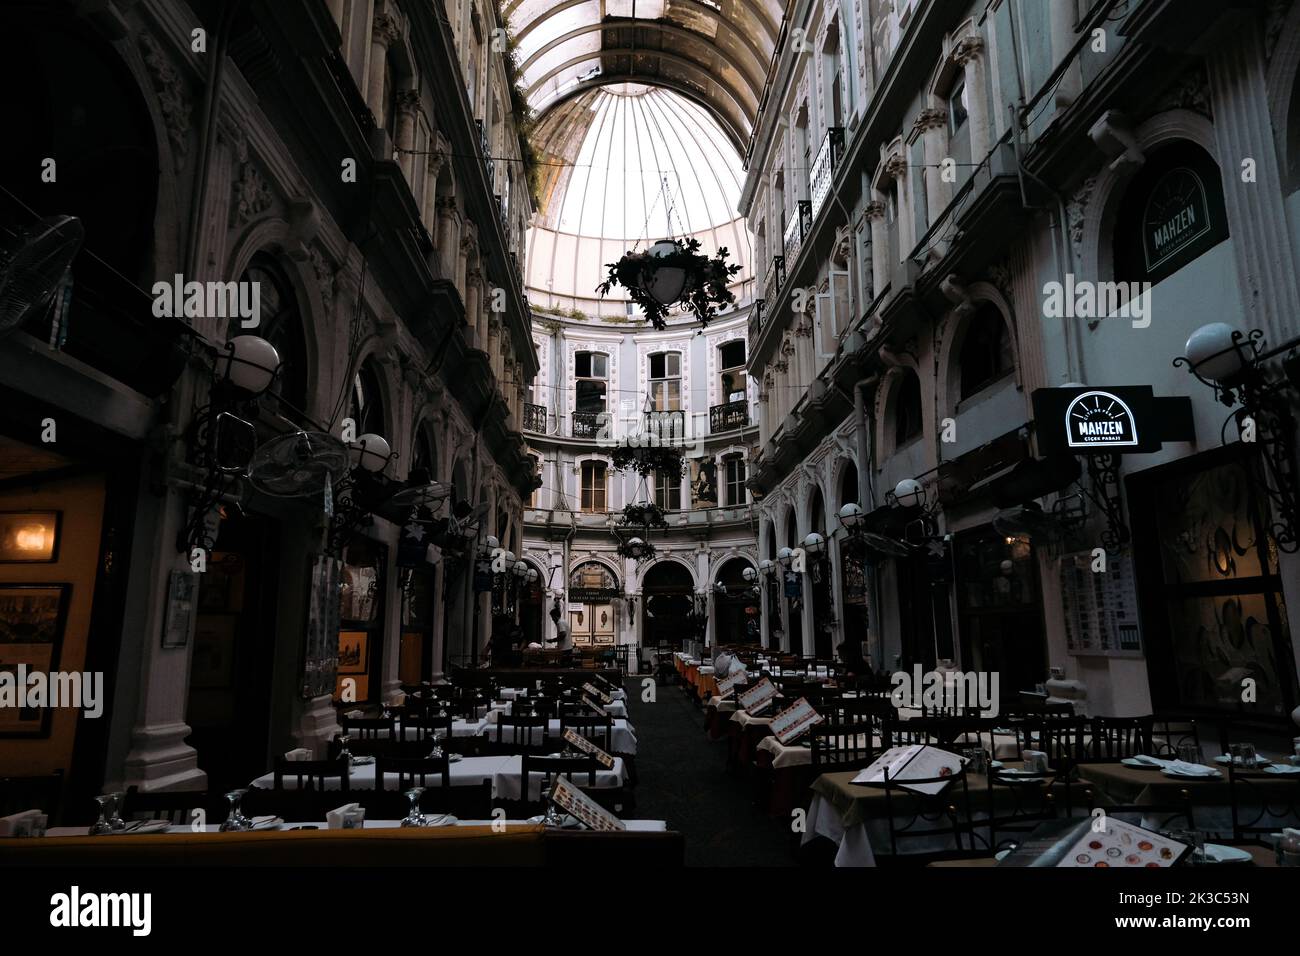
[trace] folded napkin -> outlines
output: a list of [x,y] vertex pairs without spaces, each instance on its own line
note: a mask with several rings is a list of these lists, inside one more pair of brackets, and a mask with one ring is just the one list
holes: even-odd
[[314,758],[313,751],[307,748],[297,748],[285,752],[284,759],[291,762],[302,761],[308,761]]
[[361,719],[365,717],[365,712],[360,709],[355,709],[345,713],[345,716],[351,719]]
[[44,833],[47,817],[38,809],[31,809],[0,818],[0,837],[27,837]]
[[343,829],[344,819],[345,815],[350,811],[360,809],[359,803],[349,803],[328,812],[326,816],[328,829]]
[[1291,775],[1300,774],[1300,766],[1294,765],[1272,764],[1261,769],[1261,772],[1266,773],[1280,775]]
[[1132,756],[1133,761],[1144,765],[1165,768],[1176,762],[1166,759],[1143,754]]
[[1168,762],[1163,769],[1185,776],[1212,777],[1221,775],[1217,769],[1180,760],[1174,760]]

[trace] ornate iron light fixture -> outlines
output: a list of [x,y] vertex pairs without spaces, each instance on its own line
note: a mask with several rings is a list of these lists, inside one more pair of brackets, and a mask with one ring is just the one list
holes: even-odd
[[[1197,328],[1187,340],[1186,355],[1173,359],[1174,367],[1186,366],[1196,379],[1214,390],[1215,397],[1233,412],[1225,422],[1220,435],[1225,444],[1228,422],[1236,423],[1239,442],[1257,444],[1261,452],[1259,469],[1248,469],[1273,506],[1269,529],[1280,550],[1291,553],[1300,549],[1300,485],[1297,478],[1295,437],[1297,425],[1293,407],[1300,384],[1300,337],[1266,351],[1263,332],[1258,329],[1245,333],[1221,321]],[[1269,373],[1269,363],[1280,357],[1281,376]]]

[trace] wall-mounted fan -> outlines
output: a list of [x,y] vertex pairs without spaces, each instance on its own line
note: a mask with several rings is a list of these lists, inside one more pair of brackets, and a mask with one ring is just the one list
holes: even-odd
[[276,437],[260,446],[254,454],[248,469],[249,480],[259,491],[275,497],[306,498],[322,494],[327,483],[337,484],[349,470],[348,448],[339,438],[324,432],[301,430]]
[[78,218],[69,216],[53,216],[41,220],[18,235],[16,241],[0,249],[0,337],[45,310],[68,279],[71,265],[84,240],[84,228]]

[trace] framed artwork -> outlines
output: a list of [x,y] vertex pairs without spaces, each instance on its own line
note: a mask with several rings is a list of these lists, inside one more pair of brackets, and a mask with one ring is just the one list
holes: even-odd
[[368,651],[369,633],[364,631],[343,631],[339,633],[337,674],[343,675],[366,674],[369,669]]
[[0,584],[0,644],[52,644],[61,641],[71,584],[32,585]]
[[[32,585],[0,584],[0,676],[0,688],[8,687],[11,694],[33,672],[49,673],[57,671],[71,588],[68,584]],[[49,737],[52,711],[49,707],[0,706],[0,737]],[[15,703],[26,703],[19,698]]]
[[0,563],[51,563],[57,560],[61,526],[61,511],[17,511],[13,512],[0,512]]
[[178,648],[186,646],[193,632],[196,613],[196,601],[200,588],[199,575],[192,571],[176,569],[170,572],[169,585],[162,640],[162,647],[167,648]]
[[195,640],[191,669],[191,687],[204,689],[225,689],[233,686],[236,615],[203,615],[198,621],[195,631]]

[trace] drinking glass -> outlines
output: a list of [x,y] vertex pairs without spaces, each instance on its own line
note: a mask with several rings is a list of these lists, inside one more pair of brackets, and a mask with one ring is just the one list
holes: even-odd
[[1181,742],[1178,747],[1178,759],[1191,764],[1204,764],[1204,754],[1202,749],[1196,742]]
[[355,759],[348,749],[350,739],[350,735],[340,735],[338,739],[340,747],[339,759],[346,762],[346,765],[350,767]]
[[247,792],[247,788],[231,790],[224,795],[229,803],[229,811],[227,820],[220,825],[219,832],[239,832],[251,829],[252,821],[243,814],[240,806],[242,798]]
[[1252,743],[1243,743],[1239,745],[1240,755],[1240,766],[1244,769],[1256,769],[1258,765],[1258,760],[1256,748]]
[[425,788],[421,787],[415,787],[404,792],[410,803],[409,813],[400,823],[400,827],[422,827],[426,825],[426,819],[419,808],[419,801]]
[[125,794],[122,792],[115,792],[108,795],[111,798],[109,824],[114,831],[120,831],[126,829],[126,823],[120,815],[120,811],[123,805]]
[[112,832],[113,828],[108,819],[108,814],[111,810],[111,805],[114,799],[113,795],[107,794],[95,797],[99,810],[98,820],[88,829],[88,835],[104,835]]

